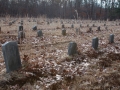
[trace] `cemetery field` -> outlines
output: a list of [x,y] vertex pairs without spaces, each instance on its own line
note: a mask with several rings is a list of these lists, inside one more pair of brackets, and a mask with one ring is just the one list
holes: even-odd
[[[74,20],[66,19],[64,20],[58,19],[36,18],[0,18],[0,25],[1,29],[0,34],[0,71],[0,90],[120,90],[120,21],[101,21],[97,20],[93,21],[89,20]],[[17,42],[19,50],[22,67],[15,71],[6,74],[6,68],[3,55],[2,48],[2,44],[8,41],[13,41]],[[70,42],[75,42],[77,45],[77,53],[71,56],[68,55],[68,46]],[[98,36],[99,42],[97,50],[92,49],[92,39]],[[20,24],[23,26],[23,30],[22,30],[25,34],[24,38],[18,38]],[[110,43],[109,40],[110,34],[114,34],[114,43]],[[37,32],[41,30],[44,36],[37,36]],[[62,30],[66,30],[66,34],[62,36]],[[37,26],[37,30],[33,30],[33,26]]]

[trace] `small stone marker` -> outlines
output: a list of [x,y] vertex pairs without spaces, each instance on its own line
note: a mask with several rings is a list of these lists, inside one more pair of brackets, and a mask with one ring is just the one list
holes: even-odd
[[64,28],[62,31],[62,35],[65,36],[66,34],[66,30]]
[[95,24],[93,24],[93,27],[95,27]]
[[64,24],[62,24],[62,28],[65,28]]
[[38,30],[37,35],[39,37],[43,36],[42,30]]
[[23,31],[23,26],[19,26],[19,31]]
[[76,28],[76,34],[79,34],[80,33],[80,29]]
[[106,30],[108,30],[108,27],[105,27]]
[[82,27],[81,23],[80,26],[81,27]]
[[72,23],[71,28],[74,28],[74,25]]
[[106,24],[103,25],[106,26]]
[[110,34],[109,39],[109,43],[114,43],[114,35],[112,34]]
[[13,25],[12,24],[12,22],[9,22],[9,26]]
[[70,42],[68,48],[68,53],[69,57],[71,55],[73,55],[77,53],[77,44],[74,42]]
[[19,31],[18,34],[18,39],[22,39],[25,38],[25,33],[23,31]]
[[37,30],[37,26],[35,26],[31,29],[36,30]]
[[90,27],[89,29],[89,33],[90,31],[92,34],[93,30],[92,32],[92,27]]
[[96,29],[99,31],[100,31],[100,26]]
[[98,37],[96,37],[92,39],[92,47],[95,49],[99,48],[98,47]]
[[7,42],[3,44],[2,45],[2,50],[3,54],[6,67],[6,72],[8,73],[12,71],[17,70],[22,67],[19,53],[18,47],[16,42]]
[[87,24],[87,27],[89,27],[89,24]]
[[0,34],[1,32],[1,26],[0,28]]

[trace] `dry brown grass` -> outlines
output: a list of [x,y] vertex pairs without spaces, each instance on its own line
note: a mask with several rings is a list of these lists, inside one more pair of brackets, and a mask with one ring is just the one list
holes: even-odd
[[[109,30],[105,30],[104,22],[102,23],[95,21],[91,22],[90,20],[79,21],[81,20],[76,21],[68,20],[62,20],[65,25],[65,28],[67,32],[67,36],[62,36],[61,31],[62,30],[61,25],[61,20],[59,19],[50,19],[52,20],[45,18],[22,18],[26,38],[22,40],[21,44],[18,44],[22,63],[22,67],[20,70],[13,72],[10,74],[6,74],[5,71],[5,67],[1,49],[0,50],[0,89],[17,90],[25,90],[23,89],[30,90],[110,90],[108,89],[115,90],[119,90],[120,88],[119,86],[120,82],[120,72],[119,74],[120,68],[119,62],[120,56],[119,58],[120,50],[120,40],[119,36],[120,31],[119,30],[120,26],[116,26],[113,22],[106,22],[108,29]],[[2,32],[0,34],[0,43],[2,44],[7,41],[13,41],[11,40],[17,41],[18,28],[21,18],[18,19],[15,23],[10,26],[9,27],[9,22],[13,20],[15,20],[15,18],[5,17],[7,18],[1,18],[0,24]],[[67,54],[68,44],[70,41],[74,41],[77,43],[78,49],[78,54],[77,54],[73,56],[68,56]],[[93,37],[95,37],[96,35],[99,39],[99,47],[97,51],[94,51],[91,47],[91,42]],[[40,28],[43,32],[43,36],[42,38],[36,37],[37,35],[37,31],[32,31],[32,27],[36,24],[39,30]],[[115,34],[115,43],[113,44],[108,44],[108,40],[109,34]],[[94,23],[96,27],[92,27],[93,33],[86,33],[87,29],[86,25],[89,24],[89,26],[93,26],[93,22]],[[76,30],[75,28],[81,29],[80,30],[81,34],[76,34]],[[97,26],[101,26],[101,31],[99,32],[95,30],[97,30]],[[80,28],[80,25],[81,21],[83,26],[84,27]],[[74,28],[70,28],[72,23],[73,25],[74,23]],[[50,24],[46,24],[49,20]]]

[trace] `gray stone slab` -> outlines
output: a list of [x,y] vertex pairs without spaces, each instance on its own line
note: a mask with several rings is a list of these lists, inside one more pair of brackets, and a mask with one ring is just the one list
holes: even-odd
[[23,26],[19,26],[19,31],[23,31]]
[[43,35],[42,30],[38,30],[37,32],[37,36],[40,37],[44,36]]
[[71,55],[73,55],[77,53],[77,44],[74,42],[70,42],[68,48],[68,53],[69,57]]
[[19,53],[18,47],[16,42],[7,42],[3,44],[2,45],[2,50],[3,54],[6,67],[6,72],[8,73],[12,71],[17,70],[22,67]]
[[109,43],[114,43],[114,35],[112,34],[110,34],[109,39]]
[[92,39],[92,47],[95,49],[99,48],[98,47],[98,37],[96,37]]
[[37,26],[35,26],[31,29],[36,30],[37,30]]
[[66,30],[64,28],[62,31],[62,35],[65,36],[66,34]]

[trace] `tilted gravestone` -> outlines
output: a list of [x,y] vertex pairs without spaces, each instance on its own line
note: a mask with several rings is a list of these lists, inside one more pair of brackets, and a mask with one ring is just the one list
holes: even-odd
[[109,39],[109,43],[114,43],[114,35],[112,34],[110,34]]
[[43,36],[42,30],[38,30],[37,35],[39,37]]
[[23,26],[19,26],[19,31],[23,31]]
[[37,26],[35,26],[31,29],[36,30],[37,30]]
[[71,55],[73,55],[77,53],[77,44],[74,42],[70,42],[68,48],[68,53],[69,57]]
[[25,38],[25,33],[23,31],[19,31],[18,34],[18,39],[22,39]]
[[17,70],[22,67],[19,53],[18,47],[16,42],[7,42],[3,44],[2,45],[2,50],[3,54],[6,67],[6,72],[8,73],[12,71]]
[[64,28],[62,31],[62,35],[65,36],[66,34],[66,30]]
[[98,47],[98,37],[96,37],[92,39],[92,47],[95,49],[99,48]]

